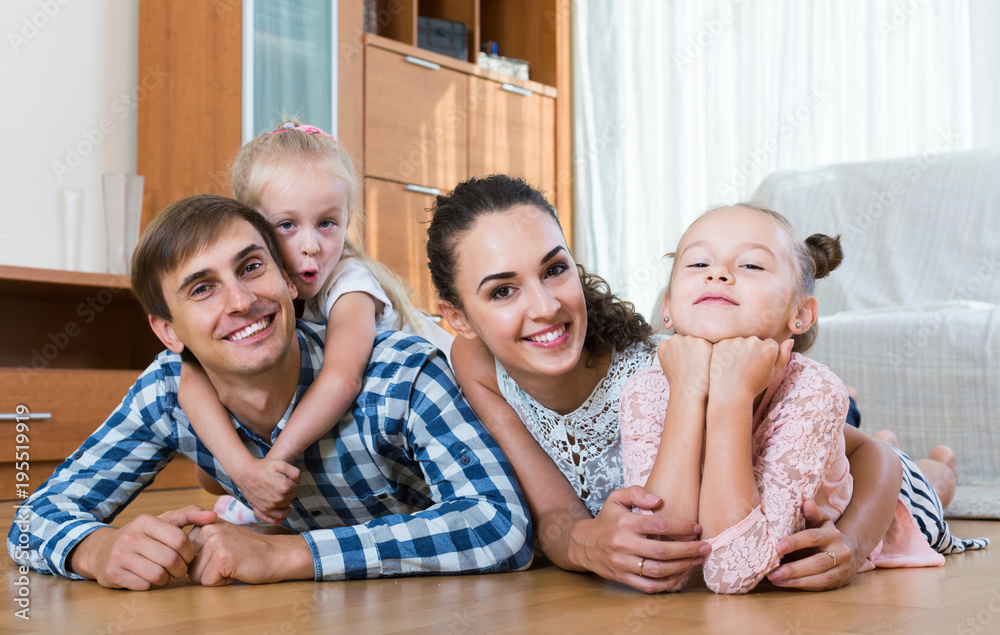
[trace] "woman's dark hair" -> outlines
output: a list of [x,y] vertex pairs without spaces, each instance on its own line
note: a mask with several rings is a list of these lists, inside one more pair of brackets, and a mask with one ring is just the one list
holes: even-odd
[[[452,192],[437,196],[428,233],[427,253],[432,280],[440,298],[458,308],[462,309],[462,301],[455,285],[457,268],[456,248],[463,234],[467,232],[482,215],[505,213],[517,205],[529,205],[546,212],[561,229],[556,211],[540,192],[521,179],[501,174],[470,179],[456,186]],[[581,265],[577,265],[587,306],[587,332],[585,338],[585,348],[594,355],[604,355],[613,350],[622,350],[632,344],[651,341],[652,329],[630,303],[622,300],[610,292],[608,284],[600,277],[587,272]]]

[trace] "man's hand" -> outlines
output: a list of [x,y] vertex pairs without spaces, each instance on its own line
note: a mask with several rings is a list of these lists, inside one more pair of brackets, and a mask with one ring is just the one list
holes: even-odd
[[234,475],[237,485],[249,501],[256,517],[263,521],[272,525],[279,525],[291,511],[290,502],[295,498],[301,479],[300,470],[284,461],[264,458],[260,459],[252,458],[240,471],[240,475]]
[[[659,506],[662,501],[639,486],[613,491],[596,518],[579,522],[571,532],[571,557],[577,565],[605,578],[618,581],[645,592],[654,593],[676,589],[678,582],[686,577],[691,568],[700,564],[712,548],[707,543],[691,539],[701,530],[692,522],[652,515],[639,515],[630,511],[634,507],[650,510]],[[641,576],[639,566],[642,561]]]
[[189,568],[189,577],[193,582],[207,586],[222,586],[238,581],[253,584],[271,583],[292,580],[312,579],[315,574],[315,567],[308,544],[301,535],[274,535],[264,534],[220,520],[213,524],[194,528],[190,536],[197,554]]
[[168,584],[172,578],[180,578],[188,574],[188,566],[195,557],[195,548],[183,528],[191,525],[200,526],[216,521],[216,513],[192,505],[182,509],[169,511],[159,516],[144,514],[120,528],[102,528],[87,536],[72,552],[69,559],[69,568],[75,573],[95,580],[103,587],[144,590]]

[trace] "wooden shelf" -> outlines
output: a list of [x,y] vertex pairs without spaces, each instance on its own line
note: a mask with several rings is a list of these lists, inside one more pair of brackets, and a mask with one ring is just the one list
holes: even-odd
[[[467,26],[469,65],[478,68],[475,62],[481,42],[494,41],[498,43],[500,56],[528,61],[530,80],[553,87],[558,84],[559,54],[556,47],[558,23],[564,8],[559,0],[378,0],[376,7],[377,35],[416,48],[418,33],[418,17],[427,17],[463,23]],[[508,80],[513,79],[500,73],[490,79]],[[441,56],[460,63],[456,58]]]
[[393,39],[370,33],[365,33],[364,38],[365,44],[404,55],[409,55],[470,75],[502,83],[506,83],[554,98],[558,95],[557,89],[552,86],[529,80],[523,80],[488,69],[425,49],[403,43]]
[[0,297],[5,308],[0,314],[0,330],[17,336],[4,339],[0,349],[0,366],[23,367],[36,371],[51,368],[143,369],[163,347],[149,328],[146,317],[130,290],[129,278],[124,276],[7,266],[0,266]]
[[[49,412],[53,417],[31,423],[31,487],[33,491],[114,409],[141,372],[163,348],[148,325],[147,318],[131,292],[129,278],[125,276],[7,266],[0,266],[0,301],[5,309],[0,313],[0,331],[11,335],[0,342],[0,412],[12,413],[21,404],[34,413]],[[191,464],[187,459],[173,462],[171,469],[157,480],[155,488],[191,486],[196,484]],[[0,459],[0,488],[13,493],[16,473],[12,456]],[[14,426],[0,421],[0,441],[13,448]]]
[[[69,295],[77,295],[82,292],[93,295],[102,290],[109,290],[114,296],[113,304],[136,304],[130,290],[130,280],[128,276],[35,268],[0,265],[0,299],[24,299],[57,301],[65,298]],[[125,297],[121,297],[122,290],[129,290]]]

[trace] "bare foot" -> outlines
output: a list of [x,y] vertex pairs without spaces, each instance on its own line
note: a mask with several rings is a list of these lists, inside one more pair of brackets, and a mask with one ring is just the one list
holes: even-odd
[[956,466],[957,462],[955,453],[949,446],[943,445],[933,447],[927,458],[916,462],[938,495],[945,509],[953,499],[958,479]]
[[950,446],[944,445],[938,445],[933,448],[928,455],[928,459],[940,462],[949,467],[952,471],[957,473],[956,464],[957,466],[957,459],[955,454]]
[[[891,431],[887,429],[881,429],[873,435],[875,438],[887,443],[898,449],[899,449],[899,441],[896,435]],[[937,446],[940,447],[947,447],[945,446]]]
[[853,386],[847,385],[845,386],[849,396],[857,402],[859,398],[856,390]]

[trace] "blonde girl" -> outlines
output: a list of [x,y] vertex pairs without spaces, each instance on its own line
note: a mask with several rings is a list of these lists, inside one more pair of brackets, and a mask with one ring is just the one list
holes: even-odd
[[[772,211],[745,205],[712,210],[691,224],[679,243],[663,307],[664,322],[677,333],[658,345],[658,364],[632,377],[622,391],[620,417],[625,484],[641,484],[665,501],[655,512],[699,523],[713,550],[702,567],[708,587],[719,593],[746,593],[780,564],[780,541],[804,526],[803,502],[811,498],[824,516],[836,521],[851,501],[853,484],[845,454],[844,425],[848,402],[846,387],[828,368],[801,355],[816,338],[817,301],[813,295],[813,282],[837,267],[842,259],[839,240],[818,234],[800,242],[785,219]],[[956,539],[949,533],[939,498],[912,461],[900,452],[904,480],[890,527],[861,568],[943,565],[943,554],[985,547],[987,541]],[[812,557],[833,568],[847,555],[828,548]],[[685,585],[687,576],[677,576],[674,589]]]
[[[326,362],[283,429],[271,439],[261,440],[272,446],[263,458],[257,458],[245,447],[206,376],[195,364],[184,363],[179,398],[183,409],[190,414],[196,432],[239,488],[259,519],[275,525],[286,517],[300,482],[299,470],[291,462],[341,419],[356,398],[377,332],[402,329],[426,337],[447,354],[452,337],[411,306],[403,282],[383,265],[368,257],[348,236],[350,222],[357,213],[359,183],[350,156],[335,138],[314,127],[290,121],[244,145],[236,159],[231,180],[236,199],[262,214],[272,226],[281,250],[283,268],[305,304],[303,320],[326,323]],[[233,333],[219,333],[219,337],[237,346],[249,346],[271,326],[266,315],[252,325]],[[216,507],[227,519],[248,523],[250,514],[233,499],[223,499]]]

